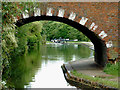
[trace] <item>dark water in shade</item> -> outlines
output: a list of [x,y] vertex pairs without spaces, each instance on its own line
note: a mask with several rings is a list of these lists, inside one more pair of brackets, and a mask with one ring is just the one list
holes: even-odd
[[49,44],[45,45],[41,45],[39,49],[37,50],[32,50],[24,57],[19,57],[15,60],[12,61],[11,68],[12,68],[11,71],[10,79],[8,84],[17,88],[74,88],[68,84],[65,79],[62,71],[61,66],[64,63],[66,63],[70,61],[81,60],[81,58],[88,58],[93,56],[93,51],[92,51],[87,47],[82,45],[74,44],[63,44],[65,45],[59,44]]

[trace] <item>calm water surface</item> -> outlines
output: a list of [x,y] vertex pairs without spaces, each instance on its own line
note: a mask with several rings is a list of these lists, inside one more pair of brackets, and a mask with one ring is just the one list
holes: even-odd
[[39,49],[37,50],[32,50],[24,57],[17,57],[15,61],[13,59],[11,67],[12,69],[9,82],[11,82],[9,83],[17,88],[69,88],[73,87],[68,84],[65,79],[61,68],[61,65],[63,65],[63,63],[66,63],[70,61],[81,60],[81,58],[88,58],[93,56],[93,51],[92,51],[87,47],[82,45],[74,44],[63,44],[65,45],[59,44],[49,44],[45,45],[41,45]]

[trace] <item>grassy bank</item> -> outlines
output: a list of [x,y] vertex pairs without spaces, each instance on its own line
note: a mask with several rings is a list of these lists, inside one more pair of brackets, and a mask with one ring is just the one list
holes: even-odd
[[73,75],[78,77],[81,78],[85,79],[92,82],[96,82],[101,84],[113,87],[118,88],[118,82],[112,81],[106,80],[108,79],[104,79],[97,77],[93,77],[80,73],[79,73],[76,71],[71,71],[71,72]]
[[118,69],[120,62],[118,62],[115,64],[108,63],[104,69],[103,71],[108,74],[116,76],[119,76],[118,71]]

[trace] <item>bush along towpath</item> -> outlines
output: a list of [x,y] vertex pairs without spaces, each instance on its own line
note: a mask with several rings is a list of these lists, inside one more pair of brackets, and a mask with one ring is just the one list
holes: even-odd
[[[118,88],[118,76],[113,74],[106,74],[104,71],[108,72],[105,70],[103,69],[105,68],[103,68],[99,66],[94,62],[94,58],[90,58],[88,59],[87,59],[69,62],[66,64],[64,64],[61,66],[64,74],[64,76],[66,80],[69,84],[77,87],[78,88],[82,89],[91,88],[108,89],[113,90],[111,89],[117,90]],[[104,69],[108,68],[108,65],[107,67]]]

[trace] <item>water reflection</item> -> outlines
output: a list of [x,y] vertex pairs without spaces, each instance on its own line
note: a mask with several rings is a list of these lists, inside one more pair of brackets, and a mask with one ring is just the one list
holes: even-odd
[[[79,60],[82,58],[87,58],[93,55],[90,53],[92,52],[91,50],[84,46],[76,44],[68,44],[70,45],[64,44],[66,45],[58,44],[49,44],[47,45],[41,45],[39,49],[40,50],[32,50],[24,57],[17,57],[17,59],[13,59],[11,65],[11,70],[10,74],[9,79],[6,80],[9,87],[22,88],[68,88],[73,86],[68,86],[67,82],[66,82],[62,72],[61,65],[66,62],[70,61]],[[7,74],[4,74],[3,76],[4,78],[7,77]]]
[[[76,60],[80,60],[82,58],[86,58],[90,57],[91,50],[86,47],[82,45],[74,44],[69,44],[63,45],[59,44],[61,45],[57,44],[49,44],[46,46],[43,46],[41,49],[42,53],[42,57],[43,55],[47,61],[47,59],[56,60],[57,58],[57,60],[61,59],[65,61],[63,62],[67,62],[75,59]],[[46,48],[47,47],[47,50]],[[74,57],[76,58],[73,58]]]

